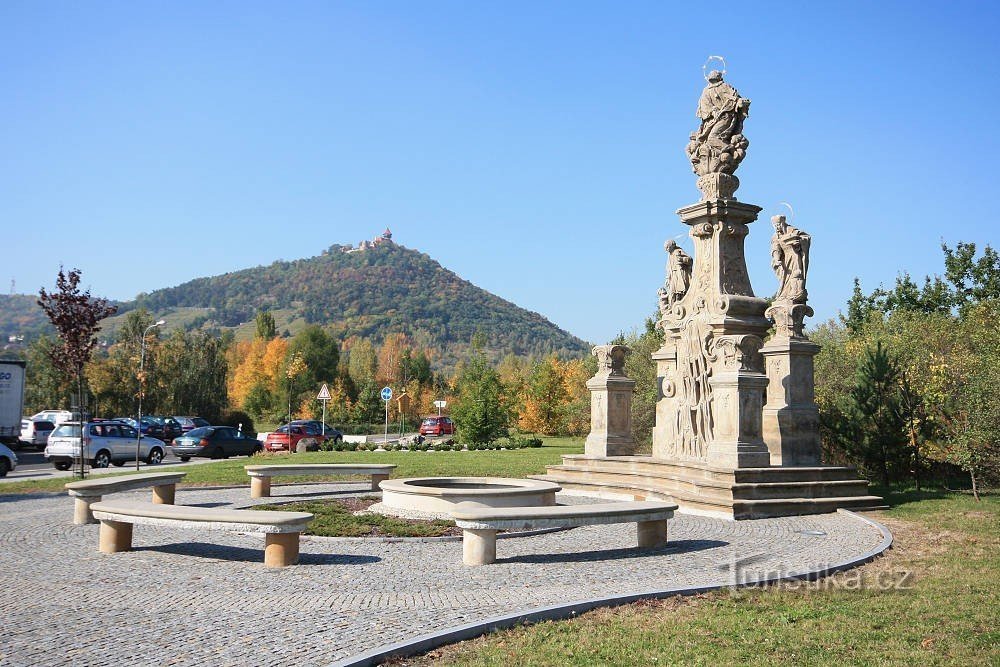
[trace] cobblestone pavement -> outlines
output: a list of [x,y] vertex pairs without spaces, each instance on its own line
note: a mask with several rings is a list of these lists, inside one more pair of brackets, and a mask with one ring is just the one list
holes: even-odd
[[[637,550],[634,524],[594,526],[498,541],[498,563],[482,567],[463,567],[461,542],[303,537],[300,565],[282,569],[264,568],[262,535],[136,525],[132,552],[104,556],[97,551],[98,525],[72,526],[72,500],[65,495],[43,494],[32,496],[0,496],[0,665],[323,665],[382,646],[459,625],[543,606],[645,591],[732,583],[734,562],[749,578],[768,572],[804,571],[850,559],[878,546],[881,532],[849,515],[837,514],[737,522],[680,514],[669,523],[669,545],[658,550]],[[370,494],[361,483],[276,486],[271,501]],[[240,507],[251,504],[247,489],[178,489],[177,504]],[[150,491],[113,496],[146,500]]]

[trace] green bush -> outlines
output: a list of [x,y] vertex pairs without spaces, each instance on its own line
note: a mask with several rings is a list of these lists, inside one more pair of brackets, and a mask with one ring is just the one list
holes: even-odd
[[239,428],[242,424],[242,430],[243,434],[252,437],[256,437],[257,433],[253,420],[247,413],[240,411],[232,411],[223,415],[218,425]]

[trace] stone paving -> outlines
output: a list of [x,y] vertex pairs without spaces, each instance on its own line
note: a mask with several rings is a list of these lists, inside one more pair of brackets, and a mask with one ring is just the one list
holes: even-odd
[[[656,590],[732,583],[735,562],[745,576],[819,568],[856,557],[876,547],[882,538],[880,531],[850,515],[836,514],[736,522],[677,513],[670,523],[668,546],[655,550],[636,550],[635,524],[594,526],[498,541],[498,563],[482,567],[463,567],[461,542],[303,537],[300,565],[274,571],[263,566],[263,536],[136,525],[132,552],[104,556],[97,551],[98,525],[72,526],[72,499],[65,495],[41,494],[33,496],[0,496],[0,666],[81,665],[324,665],[386,645],[464,624],[549,605]],[[370,494],[365,483],[275,486],[272,501]],[[240,507],[251,505],[248,489],[177,489],[177,504]],[[112,496],[147,500],[149,490]],[[560,496],[560,502],[587,502],[583,499]]]

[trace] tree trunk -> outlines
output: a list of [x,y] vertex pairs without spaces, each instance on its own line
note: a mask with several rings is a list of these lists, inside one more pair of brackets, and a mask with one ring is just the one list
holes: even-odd
[[916,488],[917,493],[921,492],[920,483],[920,469],[919,450],[915,431],[911,421],[909,430],[911,447],[913,448],[914,471],[913,469]]
[[976,476],[974,470],[970,470],[970,474],[974,498],[977,502],[981,501],[978,493]]

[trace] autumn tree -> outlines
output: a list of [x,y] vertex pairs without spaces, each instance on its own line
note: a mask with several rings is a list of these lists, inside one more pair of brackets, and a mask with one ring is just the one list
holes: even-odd
[[[61,267],[57,276],[55,292],[47,292],[44,287],[40,289],[38,303],[56,330],[60,341],[49,350],[51,362],[65,375],[74,376],[81,418],[85,417],[85,384],[84,369],[97,343],[96,335],[99,330],[99,322],[117,311],[117,307],[102,298],[92,297],[89,290],[81,292],[79,287],[80,271],[74,268],[67,275]],[[85,473],[81,462],[80,477]]]

